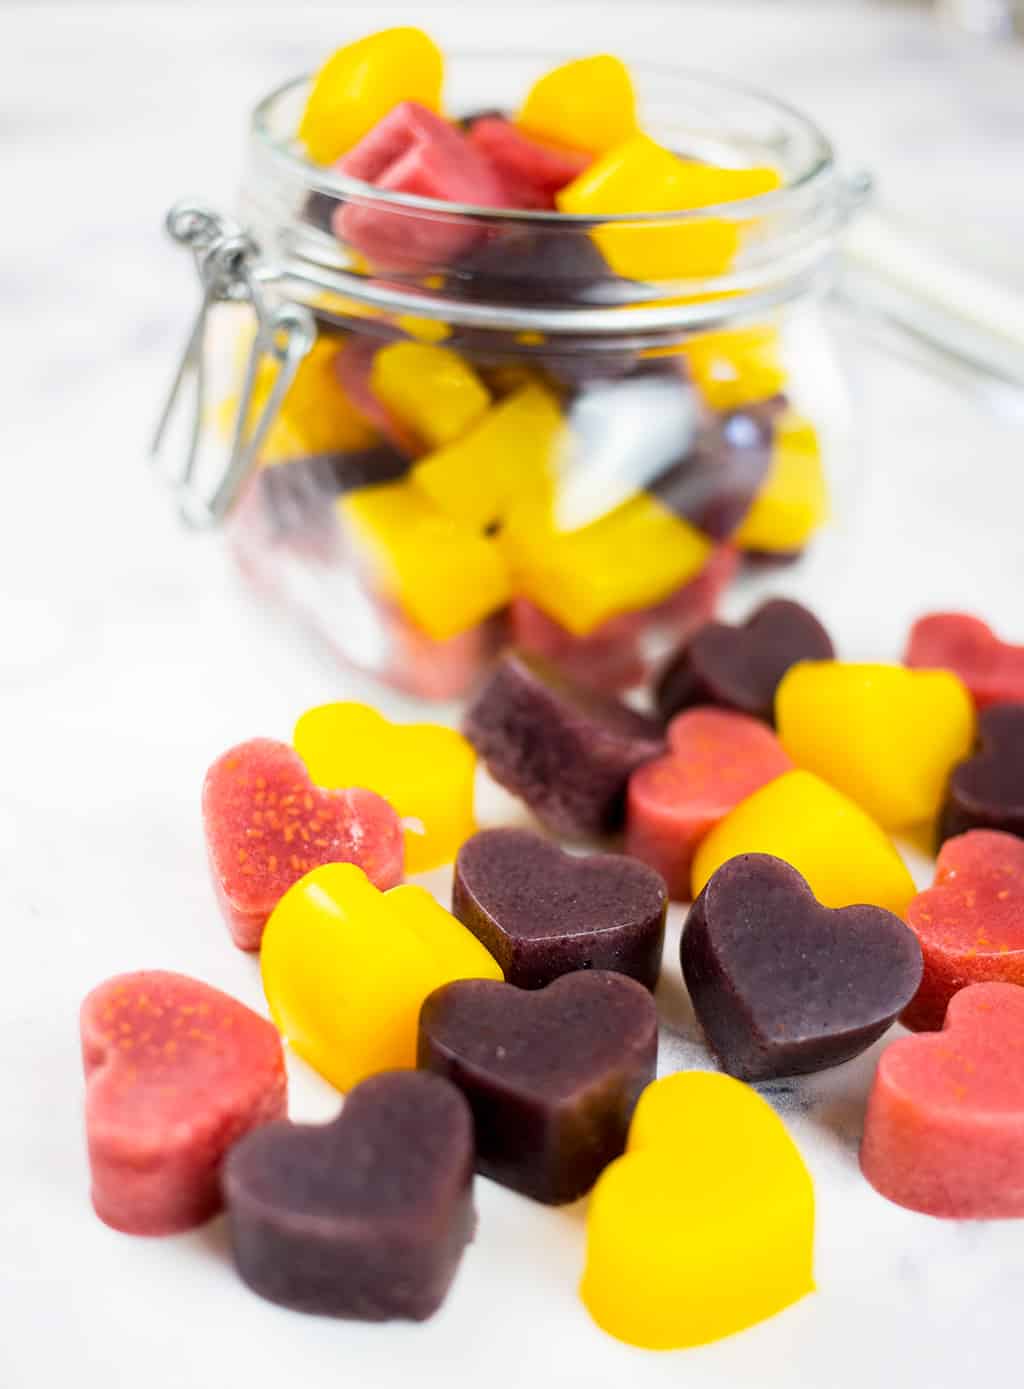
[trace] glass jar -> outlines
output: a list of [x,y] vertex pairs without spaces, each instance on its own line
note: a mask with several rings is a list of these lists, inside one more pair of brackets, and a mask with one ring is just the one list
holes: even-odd
[[[246,233],[194,207],[171,213],[172,230],[195,250],[205,297],[177,382],[193,370],[205,388],[195,407],[207,435],[231,443],[228,467],[205,491],[194,456],[177,477],[190,518],[223,523],[243,572],[315,626],[344,659],[424,698],[457,697],[506,641],[530,649],[598,688],[622,691],[644,680],[659,657],[710,615],[724,586],[740,572],[791,561],[826,540],[853,471],[846,392],[821,312],[837,240],[858,192],[840,177],[829,142],[810,120],[777,100],[732,83],[666,68],[636,67],[645,131],[681,157],[725,167],[772,166],[782,177],[774,191],[696,211],[586,218],[550,210],[488,210],[389,192],[308,162],[293,139],[310,80],[289,81],[255,108],[239,212]],[[473,56],[453,60],[448,105],[455,114],[511,107],[554,57]],[[212,304],[241,300],[258,310],[232,342],[209,322]]]

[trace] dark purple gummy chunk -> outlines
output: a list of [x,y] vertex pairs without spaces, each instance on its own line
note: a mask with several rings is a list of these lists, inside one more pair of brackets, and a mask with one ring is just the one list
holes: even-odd
[[958,765],[951,776],[940,821],[940,842],[973,829],[987,829],[1007,832],[1024,838],[1024,702],[991,705],[979,715],[977,748],[973,755]]
[[654,990],[660,969],[668,897],[663,879],[650,868],[622,855],[600,854],[583,857],[570,854],[532,831],[504,828],[480,831],[463,844],[456,859],[453,892],[453,914],[471,930],[501,965],[506,981],[523,989],[540,989],[562,975],[585,969],[615,970]]
[[765,603],[740,627],[717,621],[707,623],[671,659],[658,682],[654,700],[664,721],[686,707],[709,704],[733,709],[773,723],[775,690],[788,669],[800,660],[833,660],[835,653],[830,637],[818,619],[805,607],[790,600],[776,599]]
[[631,1115],[642,1090],[655,1076],[657,1049],[657,1014],[652,995],[622,974],[600,971],[566,975],[539,992],[530,993],[496,981],[463,980],[442,987],[426,1000],[420,1018],[418,1065],[452,1080],[466,1096],[474,1117],[478,1171],[540,1202],[559,1204],[575,1200],[589,1191],[603,1169],[624,1151]]
[[543,660],[514,651],[502,656],[466,713],[464,730],[495,780],[523,799],[540,819],[556,831],[572,835],[606,836],[620,828],[624,819],[626,786],[634,769],[664,752],[663,733],[655,720],[638,713],[618,701],[571,682]]
[[413,1070],[377,1074],[352,1090],[339,1117],[327,1125],[300,1125],[281,1120],[253,1131],[231,1150],[224,1168],[223,1185],[235,1261],[242,1279],[263,1298],[300,1311],[362,1320],[427,1319],[441,1306],[475,1226],[472,1186],[474,1155],[471,1114],[460,1092],[442,1078]]
[[400,480],[410,469],[410,461],[385,444],[364,450],[328,452],[273,464],[261,469],[259,477],[267,510],[278,534],[289,534],[315,524],[322,515],[326,504],[339,496],[364,487]]
[[893,914],[875,906],[857,905],[835,910],[820,905],[803,877],[790,865],[769,855],[745,854],[727,861],[712,877],[688,913],[680,946],[681,964],[694,1009],[711,1046],[726,1072],[749,1081],[816,1072],[855,1057],[880,1037],[916,993],[922,974],[922,955],[915,934]]
[[611,284],[612,276],[603,257],[586,231],[575,231],[564,225],[516,225],[511,223],[491,228],[458,259],[458,263],[445,278],[444,292],[458,298],[469,298],[495,303],[565,304],[619,302],[622,293]]

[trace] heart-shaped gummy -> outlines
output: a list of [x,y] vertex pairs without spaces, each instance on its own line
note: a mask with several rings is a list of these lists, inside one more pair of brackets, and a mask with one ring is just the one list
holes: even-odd
[[438,987],[459,978],[501,978],[501,969],[476,938],[422,887],[407,884],[381,894],[358,868],[349,864],[328,864],[311,872],[284,895],[267,922],[261,950],[261,974],[272,1017],[295,1051],[339,1089],[347,1090],[372,1073],[415,1064],[418,1015],[424,999]]
[[235,1261],[243,1280],[263,1298],[301,1311],[363,1320],[426,1319],[441,1305],[474,1230],[472,1119],[460,1092],[439,1077],[410,1071],[385,1073],[367,1080],[351,1093],[339,1117],[327,1125],[271,1124],[250,1135],[231,1152],[224,1171],[224,1189]]
[[718,621],[706,624],[669,662],[656,689],[656,704],[665,721],[681,709],[698,704],[715,704],[773,722],[775,691],[789,667],[800,661],[833,659],[832,641],[818,619],[809,610],[790,600],[776,599],[763,604],[743,625],[735,627]]
[[1024,839],[995,831],[975,830],[946,841],[939,854],[934,885],[916,896],[907,907],[906,920],[919,939],[924,959],[924,974],[917,994],[900,1017],[905,1026],[918,1030],[940,1029],[951,997],[961,989],[977,982],[1005,982],[1024,985]]
[[978,747],[974,755],[959,764],[951,775],[940,820],[940,842],[971,829],[992,829],[1024,837],[1024,706],[1023,702],[993,705],[981,713],[978,723]]
[[624,1150],[631,1114],[642,1089],[654,1078],[657,1054],[657,1013],[651,993],[622,974],[599,970],[567,974],[535,993],[487,980],[459,981],[444,987],[426,999],[420,1018],[418,1065],[451,1079],[465,1094],[474,1115],[478,1171],[539,1201],[555,1204],[573,1201],[588,1191],[605,1166]]
[[799,872],[781,860],[761,853],[733,857],[714,874],[688,914],[680,946],[681,966],[697,1016],[725,1071],[750,1081],[813,1072],[844,1062],[867,1048],[888,1028],[919,987],[922,969],[921,952],[913,933],[893,914],[875,906],[822,907]]
[[656,722],[614,699],[567,680],[547,663],[519,652],[508,652],[502,657],[468,709],[463,729],[495,780],[523,799],[540,819],[559,833],[600,836],[614,832],[623,822],[628,777],[637,767],[664,751],[663,735]]
[[301,758],[289,745],[260,737],[234,747],[220,757],[208,771],[203,788],[202,811],[211,871],[221,905],[236,945],[245,950],[258,950],[266,920],[284,893],[307,872],[326,863],[355,863],[382,890],[400,882],[403,870],[403,830],[396,811],[375,792],[361,788],[326,791],[314,785]]
[[270,1023],[237,1001],[199,981],[168,971],[145,971],[113,977],[92,991],[83,1002],[80,1020],[86,1087],[85,1116],[94,1208],[105,1224],[132,1234],[161,1235],[188,1229],[205,1221],[220,1209],[219,1165],[228,1148],[250,1128],[282,1116],[286,1112],[287,1084],[280,1038]]
[[809,1174],[780,1117],[753,1089],[719,1073],[685,1072],[664,1077],[645,1089],[633,1116],[626,1155],[611,1164],[596,1185],[588,1211],[586,1264],[580,1291],[589,1313],[604,1330],[631,1344],[660,1350],[697,1345],[732,1334],[781,1310],[813,1289],[814,1192]]
[[689,710],[673,719],[668,729],[669,753],[639,768],[630,779],[627,801],[626,851],[663,875],[671,898],[689,900],[692,858],[700,842],[736,805],[767,783],[791,769],[793,764],[773,732],[757,719],[713,707]]
[[899,1039],[883,1051],[869,1099],[860,1158],[864,1175],[881,1194],[900,1205],[935,1216],[964,1219],[1024,1218],[1024,988],[1008,983],[980,983],[961,990],[951,999],[943,1031]]
[[613,970],[629,976],[653,991],[660,970],[667,906],[665,884],[653,870],[622,855],[599,854],[583,857],[570,854],[531,831],[502,828],[480,831],[463,846],[456,861],[452,910],[498,961],[507,982],[525,989],[539,989],[559,976],[583,969]]
[[967,686],[979,711],[994,703],[1024,701],[1024,645],[1014,645],[1000,640],[985,622],[972,616],[958,613],[934,613],[919,619],[912,627],[904,660],[906,665],[916,668],[939,668],[954,671]]

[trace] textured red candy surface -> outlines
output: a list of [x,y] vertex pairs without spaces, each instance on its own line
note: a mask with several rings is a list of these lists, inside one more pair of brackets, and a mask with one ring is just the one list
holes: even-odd
[[498,116],[484,116],[473,122],[469,134],[470,141],[502,174],[531,185],[550,196],[569,184],[591,164],[592,155],[527,136],[508,121]]
[[969,1219],[1024,1217],[1024,989],[1014,984],[983,983],[964,988],[951,1000],[943,1031],[898,1040],[883,1051],[869,1100],[860,1159],[863,1173],[883,1196],[908,1208],[941,1217]]
[[[510,206],[508,194],[498,172],[461,132],[441,117],[415,102],[400,102],[336,165],[337,170],[384,190],[454,203],[500,208]],[[416,209],[365,204],[349,200],[339,204],[332,216],[333,232],[379,265],[402,269],[443,265],[477,238],[480,229],[470,220]]]
[[112,978],[89,993],[81,1008],[81,1042],[86,1081],[86,1126],[94,1208],[104,1222],[127,1233],[158,1235],[184,1230],[204,1222],[220,1208],[220,1165],[229,1147],[251,1128],[284,1116],[287,1106],[287,1084],[280,1037],[272,1025],[244,1005],[200,981],[167,971],[145,971]]
[[924,959],[924,974],[919,990],[900,1020],[915,1031],[940,1029],[951,997],[961,989],[973,983],[992,981],[1024,985],[1024,839],[998,831],[974,830],[946,841],[939,854],[934,885],[916,896],[907,907],[906,920],[919,939]]
[[773,731],[754,718],[713,708],[698,708],[679,715],[668,727],[669,754],[639,768],[630,779],[627,801],[626,850],[662,874],[674,899],[689,899],[691,860],[702,838],[738,804],[771,780],[792,768],[792,763]]
[[1006,643],[999,639],[985,622],[970,615],[955,613],[935,613],[921,618],[912,627],[904,660],[906,665],[916,668],[938,668],[951,670],[962,679],[970,691],[978,708],[983,709],[994,703],[1024,701],[1024,646]]
[[205,779],[202,802],[205,833],[213,878],[234,942],[243,950],[258,950],[265,922],[283,893],[305,874],[322,864],[336,862],[356,863],[381,891],[401,882],[404,859],[403,825],[394,809],[376,793],[362,788],[326,790],[314,786],[301,759],[289,745],[269,739],[254,739],[228,750],[211,767]]

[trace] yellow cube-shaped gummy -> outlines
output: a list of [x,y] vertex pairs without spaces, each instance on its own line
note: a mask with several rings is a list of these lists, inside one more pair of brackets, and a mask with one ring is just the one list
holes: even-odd
[[297,132],[312,161],[324,165],[333,163],[363,138],[394,106],[404,101],[415,101],[435,111],[439,110],[443,77],[443,57],[435,44],[422,30],[412,27],[397,27],[379,31],[338,49],[319,71],[313,83]]
[[686,1071],[657,1080],[643,1091],[631,1124],[626,1154],[608,1166],[594,1189],[588,1214],[586,1263],[580,1291],[589,1313],[604,1330],[630,1344],[653,1349],[685,1348],[720,1339],[779,1312],[813,1290],[814,1191],[808,1170],[780,1118],[757,1092],[728,1075]]
[[414,482],[444,511],[464,524],[481,529],[503,520],[513,508],[531,498],[541,502],[551,494],[555,474],[556,456],[566,427],[555,395],[543,385],[527,385],[491,408],[472,431],[457,442],[424,457],[415,465]]
[[701,532],[650,496],[639,494],[590,524],[569,532],[555,529],[551,505],[525,505],[513,512],[499,539],[508,556],[516,589],[576,636],[586,636],[610,617],[651,606],[663,600],[697,574],[710,556],[712,544]]
[[610,55],[597,55],[563,64],[537,80],[531,88],[515,123],[527,134],[580,150],[600,154],[632,135],[637,130],[636,97],[630,72],[620,60]]
[[473,368],[455,351],[431,343],[406,341],[386,345],[375,353],[371,370],[370,387],[380,402],[432,449],[462,437],[485,413],[491,402],[490,393]]
[[288,890],[271,913],[262,938],[260,961],[264,989],[273,1021],[296,1052],[337,1088],[346,1090],[380,1070],[415,1067],[418,1020],[421,1004],[433,990],[457,978],[503,978],[501,968],[474,936],[424,889],[406,885],[381,894],[358,867],[350,864],[328,864],[313,870]]
[[702,333],[687,339],[681,346],[681,354],[685,359],[691,376],[705,401],[712,409],[726,411],[748,404],[769,399],[783,391],[787,377],[782,363],[778,332],[771,326],[755,326]]
[[786,673],[776,693],[776,722],[781,743],[797,765],[829,781],[867,811],[882,826],[895,830],[920,824],[937,817],[952,768],[969,754],[974,741],[976,720],[973,701],[964,683],[951,671],[913,670],[894,665],[818,661],[799,663]]
[[744,549],[786,553],[801,549],[828,516],[828,493],[817,432],[809,420],[789,410],[776,424],[769,470],[749,510],[733,538],[733,543]]
[[475,832],[474,806],[475,750],[455,729],[433,724],[396,725],[366,705],[344,702],[320,706],[301,715],[292,741],[316,785],[329,788],[364,787],[374,791],[387,800],[404,820],[412,821],[405,834],[407,872],[418,873],[451,861],[463,843]]
[[506,560],[495,542],[449,517],[412,483],[404,482],[366,488],[342,498],[336,504],[342,525],[371,581],[406,612],[414,623],[432,639],[442,641],[470,629],[510,601],[510,580]]
[[764,853],[783,859],[801,872],[821,904],[834,908],[867,902],[901,915],[916,891],[911,875],[885,832],[855,802],[817,776],[805,770],[795,770],[775,779],[736,806],[704,839],[697,850],[692,869],[692,894],[695,899],[718,867],[737,854]]
[[[555,196],[558,208],[564,213],[595,216],[648,212],[685,212],[754,197],[779,187],[780,177],[774,168],[723,168],[680,159],[642,133],[611,149]],[[710,216],[645,224],[614,224],[594,229],[591,235],[612,271],[628,279],[655,280],[700,278],[720,274],[729,267],[740,245],[742,224],[734,218]]]

